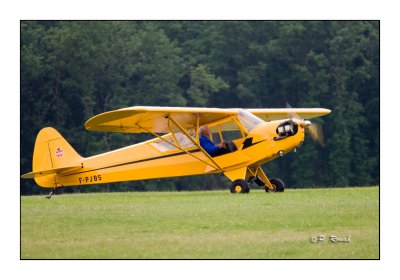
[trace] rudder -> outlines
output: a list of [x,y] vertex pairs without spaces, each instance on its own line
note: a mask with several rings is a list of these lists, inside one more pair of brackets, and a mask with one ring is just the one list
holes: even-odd
[[[42,170],[46,170],[64,167],[73,165],[82,159],[82,158],[74,149],[63,137],[58,131],[51,127],[41,129],[37,136],[34,149],[32,168],[33,172]],[[55,176],[50,175],[34,179],[37,184],[43,187],[50,187],[56,185]]]

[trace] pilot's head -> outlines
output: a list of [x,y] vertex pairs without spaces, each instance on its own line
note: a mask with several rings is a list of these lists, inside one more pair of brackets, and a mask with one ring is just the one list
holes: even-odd
[[208,126],[206,125],[200,127],[198,133],[199,131],[199,135],[201,135],[209,137],[210,135],[210,130]]

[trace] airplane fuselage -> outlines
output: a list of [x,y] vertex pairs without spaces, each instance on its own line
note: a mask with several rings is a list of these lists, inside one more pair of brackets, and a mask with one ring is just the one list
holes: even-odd
[[86,158],[81,158],[76,162],[71,163],[79,168],[62,173],[35,178],[38,185],[49,188],[65,186],[74,186],[136,180],[218,173],[230,174],[230,171],[248,167],[258,167],[267,162],[298,147],[304,140],[304,127],[292,121],[293,127],[279,134],[279,127],[285,128],[285,120],[262,122],[244,137],[234,140],[238,150],[230,153],[212,158],[218,166],[216,166],[195,144],[187,148],[162,150],[157,143],[161,140],[157,138],[109,152]]

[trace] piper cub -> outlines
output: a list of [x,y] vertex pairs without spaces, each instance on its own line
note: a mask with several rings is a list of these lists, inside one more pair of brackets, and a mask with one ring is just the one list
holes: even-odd
[[77,186],[135,180],[222,173],[231,181],[230,189],[231,193],[248,193],[253,182],[271,192],[283,192],[286,186],[279,178],[269,179],[260,167],[265,163],[294,150],[304,142],[306,130],[317,141],[322,144],[321,128],[311,123],[309,119],[329,114],[330,110],[321,108],[247,109],[156,107],[136,106],[103,113],[93,117],[85,123],[85,128],[92,131],[132,133],[148,133],[154,136],[154,139],[90,157],[82,157],[72,147],[54,128],[48,127],[42,129],[36,139],[33,156],[32,172],[22,175],[22,178],[33,178],[39,186],[52,189],[48,197],[57,189],[67,186]]

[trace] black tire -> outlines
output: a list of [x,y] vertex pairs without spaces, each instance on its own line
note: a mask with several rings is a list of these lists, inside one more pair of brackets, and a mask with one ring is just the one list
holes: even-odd
[[246,180],[240,179],[233,181],[230,188],[230,192],[233,193],[249,193],[250,189],[249,183]]
[[[277,178],[274,178],[270,179],[271,184],[275,186],[275,191],[273,192],[284,192],[285,186],[285,185],[282,180],[281,180]],[[266,186],[266,191],[272,191],[270,190],[269,190]]]

